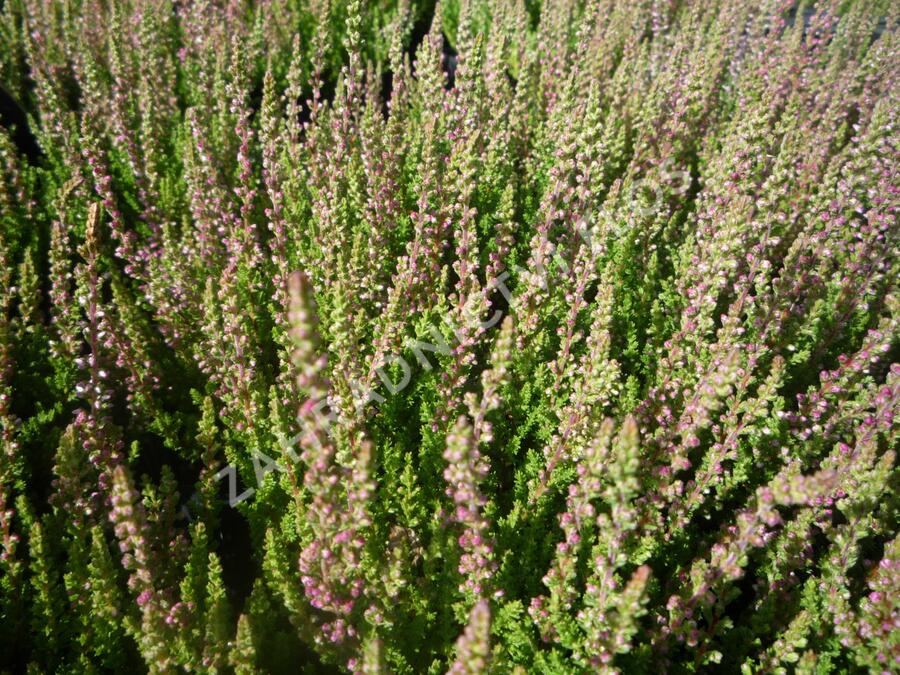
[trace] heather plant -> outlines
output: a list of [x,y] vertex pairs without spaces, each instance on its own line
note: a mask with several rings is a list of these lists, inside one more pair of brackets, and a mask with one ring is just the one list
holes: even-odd
[[892,1],[650,0],[259,1],[233,0],[1,0],[0,19],[0,672],[400,673],[895,672],[900,668],[900,515],[897,418],[900,401],[900,5]]

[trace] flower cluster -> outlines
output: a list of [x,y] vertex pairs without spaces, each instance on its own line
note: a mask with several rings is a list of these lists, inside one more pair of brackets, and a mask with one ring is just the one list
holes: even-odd
[[900,667],[898,463],[900,376],[900,10],[890,0],[671,0],[116,0],[0,0],[0,634],[1,672],[350,672],[367,673],[896,672]]

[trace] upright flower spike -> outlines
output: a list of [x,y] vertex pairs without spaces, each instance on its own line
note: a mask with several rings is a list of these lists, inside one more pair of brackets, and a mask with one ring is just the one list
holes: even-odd
[[16,532],[14,502],[15,492],[14,483],[16,478],[15,465],[20,463],[18,443],[16,439],[16,431],[19,424],[11,409],[13,390],[11,384],[13,372],[12,341],[9,318],[9,309],[13,299],[11,291],[11,268],[8,249],[3,230],[0,228],[0,567],[3,571],[3,579],[0,583],[0,606],[4,615],[11,616],[16,610],[21,593],[17,586],[20,582],[24,566],[16,554],[21,535]]
[[513,302],[513,310],[519,323],[517,347],[523,348],[527,338],[537,329],[540,322],[538,308],[548,297],[549,284],[552,280],[555,270],[559,267],[554,257],[556,247],[552,240],[552,229],[555,222],[567,215],[565,208],[567,204],[571,177],[575,170],[575,130],[568,124],[561,132],[556,146],[555,161],[549,170],[552,188],[543,195],[537,225],[529,246],[530,255],[525,272],[521,280],[522,285]]
[[366,584],[362,567],[362,554],[368,529],[371,523],[368,511],[374,488],[371,476],[371,450],[368,442],[350,446],[354,454],[349,467],[339,462],[336,456],[337,449],[330,424],[320,406],[327,403],[326,357],[317,353],[318,336],[311,287],[302,272],[291,276],[291,310],[290,319],[295,346],[298,392],[305,397],[298,414],[298,421],[303,427],[297,437],[301,450],[300,459],[307,468],[303,478],[304,493],[310,501],[305,507],[298,506],[297,516],[306,520],[301,528],[304,543],[299,556],[300,579],[308,602],[320,615],[315,638],[317,642],[353,654],[359,644],[358,607],[366,598]]
[[122,277],[115,271],[111,271],[110,284],[113,300],[111,309],[116,310],[107,315],[109,329],[106,344],[116,355],[114,365],[126,374],[125,380],[127,392],[126,399],[133,411],[151,416],[158,422],[162,434],[173,440],[171,432],[164,429],[167,415],[159,409],[154,393],[159,389],[161,379],[158,366],[154,364],[152,354],[155,344],[153,329],[140,309],[136,298],[129,292]]
[[482,599],[473,606],[469,616],[469,621],[463,633],[456,642],[456,658],[447,671],[448,675],[475,675],[487,672],[490,664],[490,639],[491,617],[490,607],[487,600]]
[[141,624],[130,628],[138,638],[142,653],[149,665],[158,671],[164,671],[171,663],[168,629],[165,621],[171,604],[155,586],[153,553],[146,538],[147,524],[144,509],[125,469],[119,466],[113,472],[110,518],[123,555],[122,564],[129,573],[128,586],[141,614]]
[[900,537],[896,537],[885,547],[884,554],[868,580],[868,593],[861,601],[854,625],[858,640],[866,647],[856,655],[856,662],[861,667],[883,672],[900,663],[900,640],[898,640],[898,624],[900,624],[900,609],[894,599],[900,591],[898,584],[900,577]]
[[[5,130],[0,135],[0,394],[0,565],[10,577],[3,582],[0,601],[10,614],[16,613],[15,599],[21,594],[20,577],[23,568],[16,555],[16,549],[20,539],[15,522],[15,494],[25,490],[17,486],[27,465],[22,455],[18,433],[23,422],[14,411],[14,403],[22,404],[14,387],[17,346],[27,344],[30,335],[39,329],[41,305],[39,282],[34,269],[35,248],[24,237],[28,230],[19,233],[24,223],[34,218],[34,203],[31,198],[26,168]],[[17,244],[21,236],[24,249],[22,261],[15,276]]]
[[[193,118],[199,136],[199,126],[205,123],[221,134],[220,141],[228,151],[233,149],[235,160],[222,167],[207,154],[206,139],[196,138],[199,157],[197,172],[198,182],[205,178],[206,185],[197,187],[194,203],[195,214],[203,224],[197,230],[201,255],[200,265],[215,264],[221,271],[221,277],[215,287],[214,302],[198,307],[205,314],[221,319],[221,326],[202,336],[206,344],[198,345],[199,352],[217,351],[220,358],[215,375],[228,420],[239,433],[255,434],[260,408],[259,401],[264,388],[260,386],[257,365],[260,317],[257,308],[262,286],[259,270],[262,256],[256,224],[251,216],[257,193],[250,148],[253,135],[249,120],[246,65],[248,45],[236,35],[230,49],[231,68],[221,64],[218,71],[228,106],[218,111],[215,120],[202,120],[198,115]],[[222,239],[224,245],[221,251],[212,243]]]
[[464,397],[472,423],[473,431],[473,441],[477,449],[482,444],[488,445],[491,441],[493,436],[491,423],[486,419],[487,413],[501,406],[500,390],[509,383],[511,376],[510,371],[515,335],[515,325],[511,316],[507,316],[503,321],[490,355],[490,366],[481,373],[481,393],[479,398],[474,392],[468,392]]
[[12,353],[12,334],[9,313],[14,297],[12,290],[12,266],[6,241],[2,230],[0,230],[0,423],[2,427],[3,453],[8,456],[13,454],[14,449],[9,445],[12,441],[12,434],[10,410],[10,397],[11,391],[10,384],[13,370]]
[[[581,661],[607,672],[614,655],[628,650],[646,599],[644,593],[650,571],[647,566],[638,566],[623,589],[619,589],[619,571],[628,560],[627,540],[638,527],[638,513],[633,502],[641,487],[637,479],[640,446],[637,424],[633,417],[627,417],[613,444],[605,474],[608,480],[603,496],[609,511],[599,514],[596,519],[597,543],[592,552],[594,558],[583,599],[584,607],[575,616],[585,635],[585,641],[579,652]],[[599,456],[595,458],[593,468],[586,471],[587,476],[593,474],[595,487],[598,474],[597,460],[603,461],[601,444]],[[615,619],[607,622],[604,617],[615,611]]]
[[75,313],[73,309],[72,275],[70,257],[72,252],[71,233],[71,206],[70,201],[72,192],[81,184],[80,177],[69,182],[60,189],[54,204],[57,215],[51,224],[49,257],[50,275],[50,319],[54,335],[50,345],[54,353],[73,355],[77,352],[77,330]]
[[3,607],[4,612],[12,612],[17,604],[16,598],[19,594],[15,584],[20,581],[20,577],[25,568],[23,562],[17,558],[17,550],[21,537],[15,530],[14,518],[16,513],[13,507],[14,501],[14,493],[10,486],[9,476],[1,476],[0,481],[0,567],[4,572],[4,580],[0,587],[0,603]]
[[[297,444],[303,452],[325,452],[323,460],[327,463],[332,442],[331,416],[326,412],[330,385],[327,375],[328,356],[322,351],[315,302],[311,285],[307,276],[298,270],[289,277],[287,291],[289,303],[287,320],[292,347],[291,355],[294,378],[289,390],[290,397],[285,401],[286,405],[300,403],[294,418],[300,429],[282,448],[283,458],[295,500],[300,509],[302,482],[294,465],[300,457],[294,448]],[[313,464],[319,465],[318,459]]]
[[443,456],[448,465],[444,472],[444,478],[447,484],[446,493],[454,503],[453,520],[463,528],[458,542],[462,552],[458,570],[463,579],[459,589],[475,599],[487,597],[492,590],[490,582],[496,569],[493,538],[490,532],[490,523],[482,516],[486,500],[480,485],[488,473],[488,463],[481,455],[474,441],[470,424],[464,416],[460,416],[447,438],[447,446]]
[[89,454],[91,446],[84,428],[85,418],[76,418],[75,422],[69,425],[60,437],[54,456],[54,478],[52,485],[54,491],[48,501],[59,509],[73,514],[71,525],[80,530],[91,525],[104,517],[104,496],[98,490],[98,469],[91,463]]
[[329,385],[326,375],[327,357],[321,349],[313,290],[308,278],[303,272],[295,272],[289,279],[289,292],[290,302],[288,319],[294,346],[293,360],[296,373],[298,391],[308,399],[301,408],[300,414],[311,412],[305,409],[310,408],[327,399]]
[[[251,112],[248,105],[248,85],[246,81],[249,67],[248,58],[251,47],[236,35],[231,44],[231,54],[230,81],[227,90],[229,97],[229,112],[234,118],[234,135],[237,142],[237,153],[235,163],[235,171],[234,192],[239,201],[240,217],[239,229],[232,235],[239,240],[242,247],[253,248],[256,255],[250,254],[251,265],[258,257],[256,228],[250,217],[251,210],[257,193],[251,155],[251,146],[254,136],[250,123]],[[233,256],[235,251],[228,251]]]
[[136,234],[128,225],[118,199],[109,153],[104,148],[102,138],[104,134],[98,123],[93,117],[86,115],[82,120],[83,154],[85,162],[88,166],[95,196],[101,203],[109,218],[109,231],[116,244],[114,251],[115,255],[125,261],[125,271],[131,276],[143,281],[147,278],[147,260]]
[[[141,255],[146,260],[150,255],[150,249],[156,246],[156,236],[160,228],[156,205],[161,199],[148,174],[153,174],[156,167],[148,162],[144,154],[140,136],[142,131],[149,130],[143,120],[144,114],[139,113],[141,87],[139,72],[145,69],[136,67],[142,51],[139,37],[124,29],[124,23],[134,17],[123,17],[118,7],[110,8],[110,28],[107,41],[111,74],[113,78],[111,102],[112,116],[110,134],[112,138],[112,148],[127,159],[140,205],[141,219],[150,231],[150,238],[142,248]],[[147,139],[147,146],[152,144],[152,137]]]
[[271,62],[267,68],[263,83],[263,96],[260,115],[260,142],[262,146],[262,177],[269,203],[265,210],[269,230],[272,234],[271,247],[278,274],[273,278],[273,284],[284,312],[276,315],[276,321],[282,327],[288,305],[287,287],[288,271],[287,248],[288,244],[285,217],[285,197],[279,147],[284,138],[283,130],[282,109],[275,92],[275,79],[272,73]]
[[[441,404],[435,414],[443,423],[452,418],[462,403],[461,389],[464,384],[467,372],[474,362],[474,350],[481,341],[486,330],[482,318],[489,306],[488,296],[480,280],[480,258],[476,225],[478,212],[475,206],[475,176],[482,166],[485,142],[481,133],[484,101],[483,66],[483,50],[479,40],[461,64],[457,75],[455,119],[451,120],[450,136],[454,143],[448,159],[450,167],[447,183],[448,216],[453,224],[452,235],[455,261],[451,267],[457,279],[450,301],[449,317],[458,343],[453,349],[452,358],[442,373],[439,393]],[[465,5],[461,10],[463,21],[468,10]]]
[[121,453],[122,445],[119,429],[114,425],[110,415],[110,403],[113,391],[109,383],[112,367],[108,360],[107,344],[110,337],[111,328],[103,302],[100,243],[100,228],[102,216],[102,206],[98,201],[90,206],[84,241],[80,251],[84,263],[77,266],[74,274],[76,282],[76,300],[83,309],[84,316],[80,323],[88,351],[87,356],[76,358],[75,363],[84,373],[85,379],[76,385],[76,392],[87,405],[87,410],[81,409],[76,416],[75,426],[85,434],[83,442],[90,461],[99,474],[99,486],[103,492],[111,488],[111,473],[122,461]]
[[[139,113],[139,138],[140,150],[144,159],[141,174],[146,176],[146,193],[149,201],[144,202],[145,218],[161,226],[164,218],[173,216],[163,199],[164,191],[166,151],[171,132],[169,125],[179,112],[178,101],[174,91],[176,79],[176,57],[171,42],[175,19],[174,14],[166,11],[166,6],[162,4],[158,6],[137,8],[131,20],[138,24],[135,36],[137,60],[144,67],[138,68],[138,79],[136,95],[136,106]],[[160,203],[154,203],[158,195]]]
[[[577,360],[577,368],[558,365],[568,360],[568,355],[558,355],[554,364],[558,386],[564,372],[574,380],[571,385],[571,394],[567,397],[568,387],[553,386],[553,391],[564,390],[557,398],[559,427],[543,450],[546,462],[532,486],[531,499],[534,503],[544,494],[558,465],[577,456],[579,448],[584,446],[598,430],[598,410],[608,406],[614,394],[618,392],[619,364],[614,360],[609,358],[610,344],[609,328],[612,317],[612,289],[609,284],[601,281],[592,311],[592,320],[589,334],[586,339],[587,351]],[[570,327],[574,329],[574,318]]]
[[432,26],[415,60],[418,77],[418,102],[423,108],[424,129],[417,135],[416,143],[421,145],[421,158],[418,163],[417,172],[421,179],[416,190],[416,206],[410,217],[413,227],[413,234],[393,276],[381,320],[375,330],[369,367],[360,384],[363,391],[372,391],[378,369],[385,365],[387,359],[401,350],[406,327],[405,320],[409,315],[425,311],[437,305],[437,289],[441,283],[443,258],[451,223],[447,210],[443,186],[445,152],[442,146],[447,114],[443,105],[445,76],[440,67],[441,53],[440,14],[436,9]]
[[[0,619],[0,671],[261,671],[301,658],[355,672],[524,672],[897,670],[896,507],[900,242],[897,177],[900,5],[880,0],[683,2],[464,0],[448,4],[226,0],[132,2],[0,0],[0,69],[5,129],[0,136]],[[225,602],[245,585],[233,574],[264,539],[263,565],[239,617]],[[233,468],[258,479],[235,511],[226,505]],[[452,629],[445,588],[461,582],[452,610],[471,609],[468,628]],[[421,341],[436,318],[452,324],[423,363]],[[379,388],[381,370],[412,365],[404,386]],[[278,444],[282,481],[263,480],[275,463],[259,463]],[[197,494],[181,501],[175,489],[194,483]],[[147,473],[140,497],[128,476]]]
[[360,131],[360,152],[366,184],[366,199],[363,216],[371,229],[366,252],[370,260],[370,270],[362,282],[361,295],[371,302],[374,313],[380,313],[386,300],[387,285],[397,262],[391,258],[380,260],[379,252],[396,246],[397,231],[406,214],[402,202],[402,179],[403,159],[408,149],[403,132],[409,109],[408,63],[402,49],[403,29],[399,25],[392,34],[390,65],[392,88],[387,105],[389,112],[387,120],[383,119],[380,101],[372,95],[367,97],[366,114]]
[[[598,519],[594,503],[601,495],[602,482],[611,461],[610,446],[613,439],[614,422],[608,418],[601,426],[597,437],[590,443],[577,467],[578,480],[569,486],[565,510],[559,517],[559,523],[563,533],[563,540],[557,544],[553,564],[541,580],[550,592],[549,598],[541,596],[533,600],[529,612],[545,639],[559,641],[558,627],[575,602],[578,591],[576,587],[579,552],[582,542],[593,537]],[[612,529],[612,525],[604,520],[607,529]]]

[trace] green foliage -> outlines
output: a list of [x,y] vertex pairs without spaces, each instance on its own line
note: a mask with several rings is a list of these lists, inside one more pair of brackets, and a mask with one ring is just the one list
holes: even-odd
[[0,672],[401,673],[887,672],[900,655],[896,628],[900,573],[897,410],[900,394],[898,13],[891,2],[680,3],[597,1],[444,0],[52,3],[0,2],[0,610]]

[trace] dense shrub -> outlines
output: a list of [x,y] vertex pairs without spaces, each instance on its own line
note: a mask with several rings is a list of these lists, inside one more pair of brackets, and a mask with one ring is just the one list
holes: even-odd
[[900,665],[898,497],[900,110],[900,3],[881,1],[706,0],[565,0],[353,1],[2,0],[0,54],[4,128],[0,130],[0,666],[10,672],[535,672],[896,672]]

